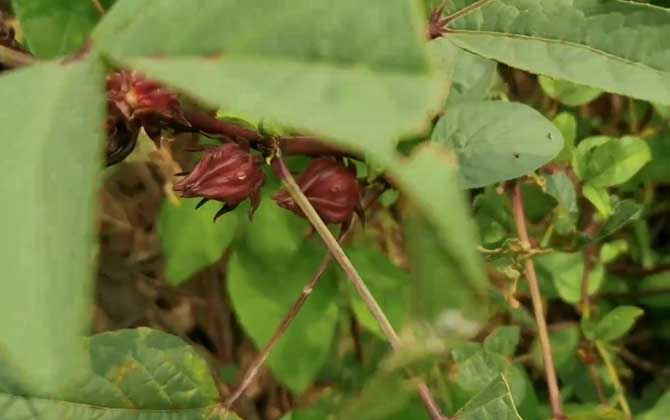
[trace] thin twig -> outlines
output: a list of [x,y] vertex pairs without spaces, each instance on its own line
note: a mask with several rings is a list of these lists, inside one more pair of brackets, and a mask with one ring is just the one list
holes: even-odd
[[[560,395],[546,322],[544,315],[542,300],[532,258],[529,257],[525,259],[525,274],[529,287],[536,321],[538,328],[538,335],[541,347],[544,363],[545,372],[553,418],[556,420],[561,420],[565,418],[562,411]],[[519,182],[514,185],[513,196],[513,211],[518,234],[523,246],[529,249],[531,247],[527,230],[525,213],[523,207],[522,194]]]
[[482,7],[491,0],[479,0],[445,17],[443,20],[445,26],[457,20]]
[[[233,394],[225,401],[224,405],[229,408],[240,398],[258,375],[261,368],[303,306],[311,294],[333,259],[331,253],[327,253],[322,260],[317,270],[309,282],[304,288],[301,294],[282,321],[273,335],[253,361],[247,370]],[[370,190],[364,200],[363,207],[367,208],[375,202],[384,190],[380,188],[375,188]],[[340,233],[339,244],[344,243],[350,236],[356,221],[355,215],[348,227]]]
[[103,6],[100,2],[99,0],[91,0],[94,6],[100,15],[104,15],[105,14],[105,10]]
[[19,67],[36,63],[38,60],[31,55],[2,45],[0,45],[0,63],[8,67],[14,68],[15,67]]
[[624,413],[628,419],[632,418],[631,411],[626,398],[624,389],[619,378],[619,376],[612,362],[608,352],[602,341],[596,340],[594,343],[605,365],[616,392],[619,403]]
[[[357,271],[335,238],[301,190],[280,156],[279,147],[275,148],[278,153],[275,158],[278,166],[278,171],[284,186],[318,233],[335,259],[351,281],[370,312],[377,321],[394,351],[398,351],[402,346],[401,340]],[[421,379],[412,379],[417,385],[420,396],[432,420],[444,420],[445,418],[427,386]]]

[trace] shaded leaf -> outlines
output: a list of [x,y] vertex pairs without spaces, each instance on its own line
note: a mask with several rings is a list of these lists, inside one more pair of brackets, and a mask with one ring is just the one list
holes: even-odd
[[[572,1],[552,0],[493,0],[478,10],[454,22],[450,27],[454,31],[448,35],[454,43],[473,52],[524,70],[594,87],[607,91],[670,105],[670,63],[664,53],[670,48],[670,10],[645,4],[614,0],[576,0]],[[446,14],[460,9],[474,0],[455,0],[448,3]]]
[[568,106],[579,106],[590,102],[594,100],[602,94],[601,90],[587,86],[581,85],[566,81],[554,79],[546,76],[540,76],[538,79],[541,87],[546,95]]
[[603,218],[609,218],[614,212],[612,205],[610,196],[606,188],[602,187],[595,187],[589,183],[583,185],[582,193],[587,200],[593,204]]
[[606,237],[614,233],[630,222],[638,217],[642,210],[642,206],[630,198],[617,203],[615,207],[612,215],[607,221],[601,230],[598,236],[599,239]]
[[[309,240],[290,258],[281,263],[266,261],[240,246],[229,262],[227,283],[232,305],[242,326],[259,348],[268,341],[316,271],[326,250]],[[333,271],[327,271],[269,358],[269,366],[278,379],[295,392],[302,392],[311,384],[328,357],[333,339],[338,318],[338,309],[335,299],[337,292]]]
[[[411,300],[410,277],[408,273],[392,263],[384,254],[370,247],[358,247],[351,249],[345,251],[391,323],[396,330],[401,330],[409,315]],[[343,277],[342,281],[348,284],[350,301],[356,317],[363,327],[373,332],[382,339],[386,340],[384,333],[351,283],[346,277],[344,273],[340,271],[340,275]]]
[[224,215],[213,224],[213,218],[222,203],[210,202],[195,211],[195,206],[199,199],[183,199],[177,206],[169,200],[164,200],[158,219],[158,232],[165,257],[165,274],[168,281],[173,285],[178,285],[189,279],[194,274],[219,260],[232,241],[238,223],[238,213]]
[[457,154],[462,183],[464,188],[475,188],[518,177],[529,173],[548,162],[558,154],[563,146],[562,134],[553,124],[532,108],[519,103],[495,102],[462,102],[451,107],[437,123],[431,139],[451,149]]
[[559,172],[545,176],[547,193],[556,199],[557,205],[554,211],[554,225],[558,234],[564,235],[574,231],[579,217],[579,209],[575,187],[568,175],[563,172]]
[[561,112],[552,121],[560,131],[564,139],[564,144],[563,148],[555,160],[560,161],[564,161],[571,162],[574,148],[574,144],[577,136],[577,120],[573,114],[566,112]]
[[[540,278],[552,281],[561,299],[569,303],[576,303],[580,301],[581,297],[581,288],[584,265],[584,258],[582,253],[575,253],[553,252],[549,254],[540,255],[534,258]],[[604,271],[602,266],[598,265],[590,272],[589,287],[589,295],[595,293],[599,288],[604,278]]]
[[103,68],[93,58],[64,66],[57,63],[42,63],[0,77],[0,98],[12,104],[0,113],[0,138],[6,139],[0,159],[5,174],[0,182],[0,195],[12,198],[0,211],[0,230],[3,234],[0,256],[4,279],[0,284],[0,306],[4,309],[0,321],[0,350],[15,381],[31,386],[31,395],[44,396],[76,375],[84,356],[79,337],[88,331],[92,277],[94,270],[95,213],[101,169],[104,119]]
[[635,417],[640,420],[664,420],[667,416],[668,412],[670,412],[670,392],[666,392],[660,397],[658,401],[654,406],[654,407]]
[[511,356],[515,353],[520,337],[520,328],[517,326],[502,326],[495,329],[484,341],[484,348],[489,351],[501,354],[505,356]]

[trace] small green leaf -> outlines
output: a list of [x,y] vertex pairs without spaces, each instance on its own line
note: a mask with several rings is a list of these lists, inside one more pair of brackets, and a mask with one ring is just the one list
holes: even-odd
[[561,112],[553,119],[553,123],[557,126],[564,138],[564,147],[554,160],[570,162],[571,161],[577,134],[577,120],[574,115],[568,112]]
[[632,306],[619,306],[606,314],[603,318],[592,324],[587,323],[582,325],[582,329],[586,337],[593,341],[597,340],[610,341],[616,340],[626,334],[633,326],[637,319],[643,315],[644,311],[638,307]]
[[602,217],[606,219],[612,216],[614,210],[612,207],[611,199],[607,189],[600,187],[596,187],[588,183],[583,185],[582,190],[584,197],[590,201],[598,211]]
[[[485,99],[487,97],[495,79],[497,66],[496,62],[471,53],[458,47],[454,47],[457,51],[454,59],[455,63],[453,73],[451,77],[451,86],[447,100],[447,109],[459,102]],[[448,37],[442,37],[430,42],[447,42],[451,44]]]
[[502,326],[495,329],[484,341],[484,348],[489,351],[501,354],[505,356],[511,356],[515,353],[520,337],[520,328],[517,326]]
[[[325,252],[320,244],[307,241],[294,255],[281,262],[267,261],[239,246],[229,262],[227,283],[232,305],[242,326],[259,348],[265,345],[315,273]],[[312,384],[330,353],[338,317],[338,308],[335,298],[337,294],[335,279],[332,271],[327,271],[269,358],[269,366],[278,379],[296,393],[302,392]]]
[[[581,298],[581,288],[584,264],[584,258],[582,253],[574,253],[555,252],[548,254],[540,255],[535,258],[539,276],[543,280],[548,280],[552,282],[558,292],[559,296],[565,301],[573,304],[579,302]],[[602,265],[598,265],[590,272],[589,291],[590,295],[596,292],[599,288],[604,278],[604,271]]]
[[[0,209],[0,230],[3,236],[0,248],[0,264],[3,268],[3,280],[0,284],[0,306],[3,312],[0,318],[0,351],[14,382],[25,385],[32,396],[47,396],[78,373],[84,358],[80,337],[88,331],[90,315],[97,232],[95,219],[101,175],[105,102],[104,91],[104,69],[95,56],[67,65],[54,62],[44,62],[0,76],[0,96],[8,105],[0,114],[0,138],[4,139],[0,165],[6,171],[0,182],[0,195],[7,201]],[[2,371],[0,382],[8,380]]]
[[90,0],[12,0],[13,5],[19,19],[21,27],[31,51],[40,58],[51,58],[72,53],[82,48],[96,23],[100,18],[100,13],[95,9],[94,2]]
[[570,420],[627,420],[629,417],[621,411],[611,407],[599,406],[595,408],[582,409],[568,414],[567,419]]
[[500,376],[492,381],[487,385],[477,394],[456,414],[457,418],[465,420],[486,420],[513,419],[522,420],[516,408],[512,397],[510,388],[505,376],[501,374]]
[[627,136],[617,139],[602,136],[586,139],[578,144],[574,158],[578,161],[573,163],[577,174],[582,179],[595,187],[608,187],[622,184],[634,176],[651,158],[651,153],[649,147],[645,141],[636,137]]
[[653,408],[652,408],[637,416],[636,417],[637,420],[665,420],[667,417],[669,411],[670,413],[670,391],[663,394]]
[[642,210],[642,206],[630,198],[617,203],[615,207],[612,215],[607,221],[601,230],[598,236],[599,240],[614,233],[638,217]]
[[219,260],[232,241],[238,222],[238,213],[226,214],[213,223],[213,218],[222,203],[211,202],[196,211],[195,206],[199,199],[184,199],[177,205],[168,200],[164,200],[158,219],[158,232],[160,236],[166,263],[165,274],[167,279],[171,284],[176,286],[186,281],[194,274]]
[[545,76],[539,76],[539,84],[546,95],[568,106],[579,106],[590,102],[596,99],[603,93],[602,90],[574,83],[568,81],[555,79]]
[[475,188],[518,177],[529,173],[548,162],[558,154],[563,146],[563,139],[559,130],[539,113],[525,104],[489,101],[459,103],[449,108],[433,130],[432,140],[449,148],[457,154],[462,183],[464,188]]
[[[396,330],[401,330],[409,315],[411,302],[410,277],[408,273],[392,263],[385,255],[370,247],[356,247],[345,251],[391,323]],[[385,336],[374,317],[370,313],[367,307],[345,274],[340,271],[342,279],[348,285],[351,304],[356,317],[363,327],[373,332],[381,338],[386,340]]]
[[564,172],[559,172],[545,176],[547,193],[556,199],[558,204],[554,210],[554,222],[557,233],[563,235],[573,232],[576,228],[576,224],[579,217],[579,208],[577,200],[577,196],[573,182]]

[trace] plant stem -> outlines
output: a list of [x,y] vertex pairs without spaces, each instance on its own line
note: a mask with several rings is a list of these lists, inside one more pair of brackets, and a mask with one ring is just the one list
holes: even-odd
[[625,392],[621,383],[617,372],[609,356],[609,354],[602,341],[596,340],[594,343],[605,365],[616,392],[619,403],[624,413],[628,419],[632,418],[631,411],[625,396]]
[[[565,419],[562,410],[558,383],[556,375],[548,332],[543,308],[542,299],[532,258],[528,257],[525,261],[525,273],[529,286],[536,321],[538,329],[538,334],[543,357],[545,372],[553,418],[557,420]],[[525,213],[523,207],[522,194],[519,182],[516,181],[513,192],[513,212],[519,238],[526,249],[531,247],[527,230]]]
[[95,8],[100,15],[104,15],[105,14],[105,10],[103,6],[100,2],[100,0],[91,0]]
[[[400,338],[353,265],[335,238],[309,201],[303,193],[283,161],[278,147],[276,147],[277,154],[275,158],[278,166],[278,171],[284,186],[321,237],[332,255],[346,274],[356,289],[372,315],[376,319],[394,351],[398,351],[402,346]],[[420,396],[432,420],[441,420],[445,419],[426,384],[419,379],[412,379],[417,385]]]
[[0,44],[0,63],[8,67],[19,67],[36,63],[38,60],[29,54],[24,53],[5,46]]

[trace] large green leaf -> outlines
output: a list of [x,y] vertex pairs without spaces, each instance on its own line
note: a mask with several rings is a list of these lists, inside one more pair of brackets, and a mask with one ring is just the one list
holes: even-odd
[[238,418],[233,414],[224,412],[217,407],[218,391],[205,362],[189,344],[174,336],[155,330],[141,328],[132,330],[122,330],[93,336],[89,341],[91,371],[85,380],[48,399],[29,399],[7,394],[0,394],[1,415],[3,420],[35,419],[46,420],[74,419],[83,420],[230,420]]
[[645,141],[637,137],[627,136],[617,139],[605,136],[595,136],[583,140],[577,145],[573,158],[573,166],[576,173],[580,178],[594,187],[608,187],[618,185],[627,181],[651,160],[651,150]]
[[100,13],[96,9],[92,0],[12,0],[13,5],[21,24],[22,29],[32,52],[42,58],[50,58],[69,54],[81,48],[100,17]]
[[[74,376],[84,353],[79,337],[87,332],[91,299],[91,282],[94,268],[95,212],[101,168],[105,103],[103,94],[104,78],[103,68],[93,59],[70,64],[44,63],[0,77],[0,95],[8,106],[0,113],[0,139],[4,140],[0,163],[5,172],[0,183],[0,195],[6,199],[0,211],[0,227],[3,237],[0,247],[0,264],[3,268],[3,279],[0,283],[0,353],[16,380],[30,386],[34,395],[45,395]],[[0,376],[0,383],[9,380]]]
[[522,420],[514,404],[509,386],[505,377],[501,374],[498,378],[493,380],[487,385],[476,395],[456,414],[457,418],[465,420]]
[[[581,298],[581,288],[584,265],[584,256],[580,253],[553,252],[548,254],[540,255],[534,258],[537,267],[540,280],[552,282],[560,297],[565,301],[573,304],[579,302]],[[593,294],[598,290],[602,283],[604,278],[604,271],[602,265],[598,265],[592,269],[590,274],[589,289],[589,294]]]
[[[253,117],[276,121],[286,126],[335,138],[353,147],[374,151],[388,158],[396,137],[426,129],[432,112],[436,111],[447,90],[445,77],[433,75],[423,39],[424,24],[418,2],[403,0],[343,0],[335,2],[324,0],[259,0],[252,2],[240,0],[204,0],[188,14],[183,13],[183,0],[151,0],[142,2],[124,1],[114,7],[93,36],[100,47],[118,63],[135,68],[186,92],[208,104]],[[132,57],[149,55],[169,55],[158,59]]]
[[[314,242],[308,241],[292,256],[281,262],[264,260],[264,255],[255,255],[240,245],[230,261],[228,275],[228,289],[233,307],[242,326],[259,347],[263,346],[270,338],[314,274],[326,250]],[[295,392],[302,392],[312,383],[330,353],[338,317],[338,309],[335,298],[337,294],[335,276],[329,270],[323,277],[269,358],[269,365],[276,377]]]
[[448,147],[457,153],[463,188],[474,188],[518,177],[529,173],[548,162],[560,152],[563,145],[563,138],[557,127],[536,111],[524,104],[503,102],[466,102],[451,106],[440,120],[433,131],[432,140]]
[[585,336],[591,340],[613,341],[627,333],[634,325],[637,319],[643,315],[644,311],[638,307],[632,306],[618,306],[608,313],[601,319],[597,321],[582,322],[582,329]]
[[168,281],[175,286],[187,280],[195,273],[219,260],[232,240],[237,226],[238,213],[229,214],[219,219],[216,223],[212,222],[213,217],[220,207],[220,203],[209,203],[196,211],[195,207],[196,199],[184,199],[177,205],[168,200],[164,201],[158,220],[158,229],[165,258],[165,274]]
[[457,178],[454,154],[434,143],[423,144],[408,160],[398,161],[393,167],[393,177],[415,205],[408,210],[404,224],[412,272],[415,278],[414,311],[417,316],[434,321],[448,329],[464,327],[461,332],[471,332],[472,325],[465,321],[462,316],[479,322],[486,318],[489,285],[478,250],[476,229],[465,201],[464,194]]
[[[670,105],[670,61],[665,53],[670,47],[670,11],[664,8],[631,2],[615,0],[493,0],[480,9],[453,23],[450,27],[453,31],[447,35],[454,43],[475,53],[528,71],[595,87],[612,92]],[[447,3],[447,13],[459,9],[475,0],[455,0]]]

